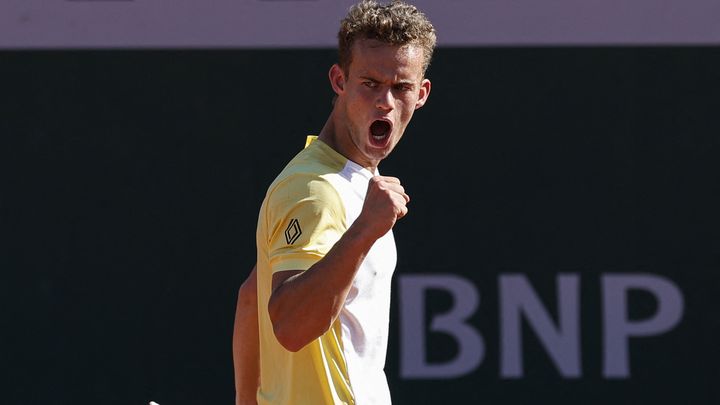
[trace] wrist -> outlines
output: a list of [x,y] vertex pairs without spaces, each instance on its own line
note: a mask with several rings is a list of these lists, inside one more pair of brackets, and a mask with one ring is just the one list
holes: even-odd
[[365,226],[361,221],[355,221],[348,229],[344,235],[348,240],[348,242],[353,244],[366,251],[370,249],[377,239],[378,239],[383,235],[371,227]]

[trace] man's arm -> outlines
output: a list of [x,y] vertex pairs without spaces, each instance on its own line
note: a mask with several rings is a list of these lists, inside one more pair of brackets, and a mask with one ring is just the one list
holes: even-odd
[[239,290],[235,316],[233,336],[233,357],[235,378],[236,400],[236,405],[257,405],[256,396],[259,383],[259,337],[258,324],[256,267],[254,267],[246,280],[241,286]]
[[284,271],[273,274],[272,287],[273,291],[268,305],[268,309],[276,338],[287,350],[297,351],[324,333],[330,328],[342,309],[356,273],[372,245],[392,228],[397,220],[407,213],[406,203],[410,200],[397,178],[376,176],[370,182],[361,214],[356,220],[324,257],[306,271]]

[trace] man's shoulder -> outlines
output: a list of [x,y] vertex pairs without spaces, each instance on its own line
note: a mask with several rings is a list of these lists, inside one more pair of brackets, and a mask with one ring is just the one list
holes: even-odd
[[316,173],[320,175],[332,173],[336,173],[342,170],[348,160],[329,146],[320,140],[315,140],[297,154],[288,164],[283,172],[288,171],[298,171]]
[[295,170],[291,171],[283,171],[275,180],[268,189],[267,198],[280,198],[284,200],[294,200],[301,199],[306,196],[317,194],[325,194],[334,192],[334,188],[330,181],[322,174],[317,172],[302,170]]
[[347,160],[331,150],[328,146],[319,141],[315,141],[296,155],[284,168],[278,175],[268,189],[269,193],[278,188],[295,187],[305,187],[308,183],[330,185],[327,181],[327,177],[338,173],[342,171]]
[[341,221],[345,218],[345,206],[342,198],[331,177],[335,170],[322,162],[305,159],[293,159],[276,178],[269,187],[261,209],[261,215],[270,227],[277,222],[282,223],[291,217],[295,218],[304,216],[313,217],[328,215]]

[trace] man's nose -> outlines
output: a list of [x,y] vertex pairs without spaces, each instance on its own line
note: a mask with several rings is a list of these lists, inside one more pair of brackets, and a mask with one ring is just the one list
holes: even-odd
[[390,110],[394,109],[395,100],[391,88],[386,88],[379,91],[376,102],[376,108],[384,110]]

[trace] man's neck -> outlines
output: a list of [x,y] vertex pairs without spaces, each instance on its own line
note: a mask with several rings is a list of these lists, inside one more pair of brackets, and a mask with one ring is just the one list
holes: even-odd
[[350,152],[355,149],[355,145],[353,144],[349,134],[343,132],[343,129],[338,125],[336,121],[338,118],[334,109],[319,134],[318,139],[322,141],[334,150],[350,160],[365,168],[372,173],[375,173],[377,168],[377,164],[364,164],[353,159]]

